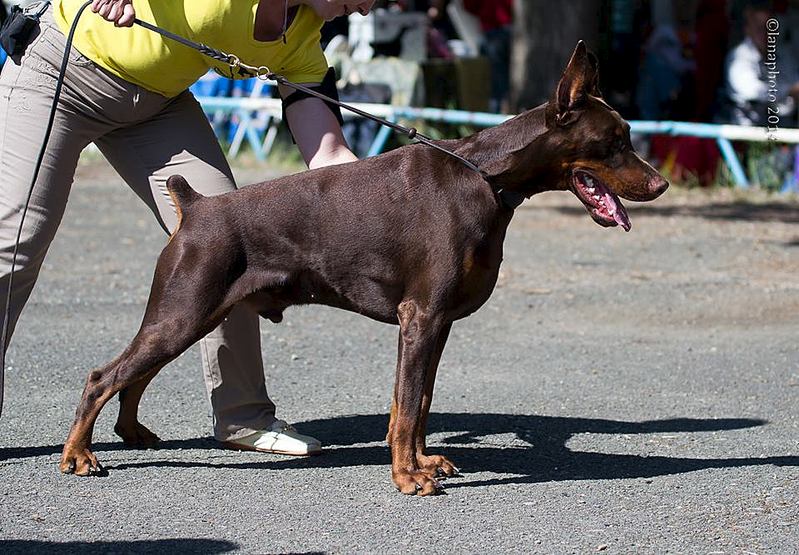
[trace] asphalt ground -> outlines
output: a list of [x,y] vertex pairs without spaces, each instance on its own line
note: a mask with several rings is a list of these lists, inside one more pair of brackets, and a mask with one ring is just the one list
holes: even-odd
[[[598,228],[569,193],[551,193],[526,202],[510,227],[501,279],[491,300],[475,315],[455,325],[441,365],[431,419],[431,445],[448,453],[464,474],[446,482],[446,494],[428,499],[397,494],[389,478],[389,453],[383,441],[395,365],[396,329],[349,313],[315,306],[289,310],[283,324],[261,323],[269,388],[282,416],[325,443],[324,455],[306,459],[221,450],[210,438],[211,424],[196,347],[165,369],[146,393],[141,419],[165,441],[158,450],[125,450],[112,431],[117,404],[114,400],[101,415],[95,433],[95,451],[108,470],[107,478],[62,477],[56,465],[88,370],[115,356],[133,336],[143,312],[155,260],[166,239],[147,210],[107,168],[82,167],[62,226],[10,349],[6,409],[0,424],[0,552],[171,553],[363,552],[478,553],[798,553],[799,537],[799,201],[755,194],[672,190],[653,204],[628,206],[634,231]],[[242,183],[263,179],[267,169],[239,170]]]

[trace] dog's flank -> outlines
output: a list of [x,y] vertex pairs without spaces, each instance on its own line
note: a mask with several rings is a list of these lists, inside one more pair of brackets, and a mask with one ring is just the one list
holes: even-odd
[[620,199],[653,200],[665,190],[668,182],[633,152],[627,124],[598,95],[596,62],[579,43],[550,102],[466,139],[446,142],[447,147],[479,164],[483,177],[438,151],[416,144],[371,159],[304,172],[216,197],[201,197],[178,175],[167,182],[180,216],[180,225],[159,257],[142,327],[122,355],[90,375],[60,462],[61,471],[90,476],[101,469],[90,449],[92,429],[101,407],[119,391],[121,404],[116,430],[128,444],[151,445],[158,438],[137,421],[138,403],[146,386],[159,370],[215,327],[234,306],[244,304],[272,321],[279,322],[286,307],[299,304],[323,304],[356,312],[400,327],[397,372],[387,441],[392,451],[392,477],[399,491],[427,495],[439,492],[439,478],[456,475],[458,469],[445,456],[426,454],[425,433],[437,368],[453,322],[474,312],[491,296],[503,256],[503,240],[514,211],[500,200],[500,190],[528,197],[546,190],[570,190],[599,225],[629,228],[630,223]]

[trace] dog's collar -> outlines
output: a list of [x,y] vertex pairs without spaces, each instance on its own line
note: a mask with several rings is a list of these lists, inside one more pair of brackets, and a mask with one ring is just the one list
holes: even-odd
[[501,203],[511,210],[514,210],[523,203],[526,197],[523,194],[502,189],[500,189],[497,193]]
[[481,176],[483,180],[487,182],[498,197],[501,203],[510,210],[514,210],[523,203],[526,198],[522,193],[510,191],[502,188],[500,184],[493,183],[491,178],[483,171],[476,168],[475,165],[475,171]]

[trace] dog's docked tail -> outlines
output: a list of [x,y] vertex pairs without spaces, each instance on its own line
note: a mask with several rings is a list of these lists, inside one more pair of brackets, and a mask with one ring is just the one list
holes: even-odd
[[169,177],[166,184],[169,193],[178,210],[186,209],[194,203],[204,197],[193,189],[191,187],[184,177],[180,175],[174,175]]
[[174,175],[169,177],[166,184],[168,192],[171,198],[175,208],[177,219],[177,223],[170,236],[170,241],[181,227],[185,214],[191,210],[191,205],[204,198],[201,194],[192,189],[184,177],[178,175]]

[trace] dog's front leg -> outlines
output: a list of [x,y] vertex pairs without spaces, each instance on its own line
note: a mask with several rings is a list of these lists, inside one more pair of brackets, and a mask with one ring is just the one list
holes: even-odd
[[452,323],[446,323],[440,333],[436,341],[435,350],[426,374],[422,404],[421,414],[416,434],[416,445],[417,463],[419,467],[437,476],[450,477],[460,474],[458,468],[448,459],[441,455],[428,454],[426,442],[427,423],[432,400],[437,371],[449,334]]
[[391,441],[392,461],[392,478],[401,493],[427,495],[435,494],[441,486],[435,478],[435,472],[419,467],[417,456],[417,434],[421,420],[425,385],[428,369],[435,356],[439,336],[444,326],[441,316],[430,311],[415,301],[403,301],[398,310],[400,325],[400,348],[395,389],[396,409]]
[[393,437],[397,412],[397,398],[396,396],[398,388],[400,372],[400,367],[402,363],[403,343],[403,337],[401,332],[398,338],[398,356],[395,374],[395,383],[391,407],[388,429],[386,439],[388,446],[391,447],[393,442]]

